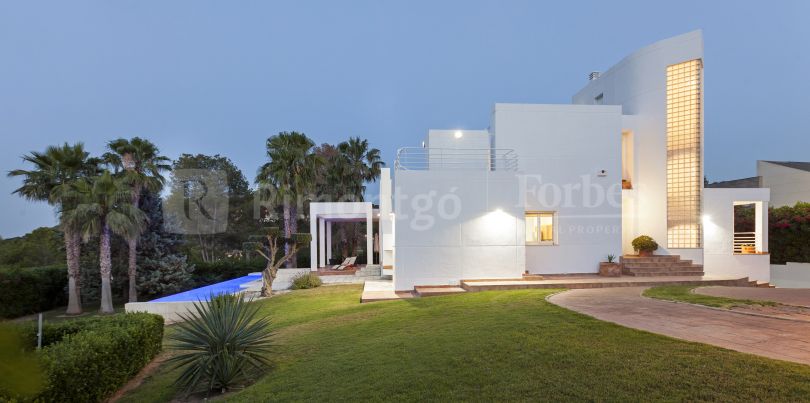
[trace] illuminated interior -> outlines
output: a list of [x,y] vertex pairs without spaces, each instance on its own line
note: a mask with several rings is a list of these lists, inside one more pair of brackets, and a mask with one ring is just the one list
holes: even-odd
[[554,240],[554,218],[553,213],[547,212],[535,212],[531,213],[526,213],[526,244],[552,244]]
[[701,248],[701,199],[702,177],[701,145],[702,141],[702,64],[700,59],[667,66],[666,88],[667,104],[667,212],[668,248]]

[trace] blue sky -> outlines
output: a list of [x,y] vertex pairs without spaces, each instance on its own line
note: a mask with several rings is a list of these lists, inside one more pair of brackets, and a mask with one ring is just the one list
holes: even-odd
[[[338,142],[352,135],[368,138],[390,164],[398,147],[418,145],[429,128],[485,128],[494,102],[570,103],[570,96],[585,84],[590,70],[603,70],[641,46],[701,27],[705,32],[706,172],[710,181],[755,175],[755,159],[810,160],[810,2],[679,1],[662,3],[645,1],[553,2],[527,1],[238,1],[0,1],[0,171],[22,167],[19,156],[64,141],[83,141],[94,152],[102,152],[106,140],[118,137],[144,136],[158,144],[164,154],[173,158],[184,152],[230,156],[251,181],[264,158],[263,139],[282,130],[304,131],[317,142]],[[19,183],[4,176],[0,180],[0,235],[7,238],[56,221],[50,208],[9,194]]]

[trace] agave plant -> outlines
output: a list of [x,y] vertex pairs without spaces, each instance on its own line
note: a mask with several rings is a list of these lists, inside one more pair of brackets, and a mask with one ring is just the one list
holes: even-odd
[[269,321],[267,317],[258,318],[258,306],[245,299],[240,295],[222,294],[213,296],[206,302],[197,302],[189,314],[181,316],[184,321],[177,325],[177,330],[168,338],[173,341],[171,348],[179,352],[169,360],[183,370],[175,382],[188,394],[205,388],[209,393],[213,390],[225,391],[250,379],[252,375],[269,367],[270,363],[267,357],[271,347]]

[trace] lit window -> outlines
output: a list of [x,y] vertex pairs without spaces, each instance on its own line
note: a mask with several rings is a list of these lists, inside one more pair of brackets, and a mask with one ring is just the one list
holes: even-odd
[[554,227],[555,223],[555,217],[554,213],[548,212],[531,212],[526,214],[525,218],[526,234],[526,244],[543,245],[553,245],[555,242],[555,231]]
[[702,65],[701,60],[697,59],[667,67],[666,75],[667,121],[667,214],[668,248],[701,248],[701,192],[703,183],[701,153],[702,137]]

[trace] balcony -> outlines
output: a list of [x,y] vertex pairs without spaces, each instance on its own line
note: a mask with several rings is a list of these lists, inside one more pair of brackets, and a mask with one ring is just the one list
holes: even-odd
[[415,171],[436,170],[469,170],[506,171],[518,171],[518,158],[513,149],[472,149],[438,148],[406,147],[398,149],[395,164],[395,170],[411,170]]

